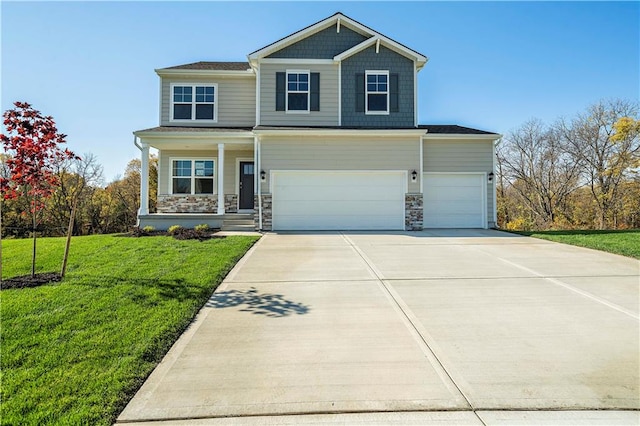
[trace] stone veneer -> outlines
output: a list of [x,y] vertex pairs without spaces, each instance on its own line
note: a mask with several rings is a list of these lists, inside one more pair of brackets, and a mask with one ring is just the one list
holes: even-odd
[[[262,200],[262,230],[268,231],[272,230],[272,194],[261,194]],[[254,216],[254,222],[256,230],[260,230],[260,212],[259,195],[255,195],[254,202],[254,206],[255,211]]]
[[157,202],[157,213],[217,213],[217,195],[177,195],[159,195]]
[[417,231],[423,229],[423,195],[420,193],[407,193],[405,196],[405,230],[410,231]]
[[238,209],[238,196],[235,194],[225,194],[225,212],[228,213],[237,213]]

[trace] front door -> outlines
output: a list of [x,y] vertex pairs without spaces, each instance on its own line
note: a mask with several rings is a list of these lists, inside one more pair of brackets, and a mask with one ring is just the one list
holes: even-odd
[[239,209],[254,209],[254,162],[250,161],[242,161],[238,164],[240,165],[239,169]]

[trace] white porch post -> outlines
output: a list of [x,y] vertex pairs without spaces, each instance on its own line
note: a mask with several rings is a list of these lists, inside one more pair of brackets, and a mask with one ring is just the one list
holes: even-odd
[[218,200],[217,213],[222,216],[225,212],[224,182],[224,143],[218,143],[218,157],[217,172],[218,184],[217,188],[218,192]]
[[145,215],[149,214],[148,208],[149,204],[149,145],[146,143],[140,143],[141,151],[141,167],[140,190],[140,202],[139,215]]

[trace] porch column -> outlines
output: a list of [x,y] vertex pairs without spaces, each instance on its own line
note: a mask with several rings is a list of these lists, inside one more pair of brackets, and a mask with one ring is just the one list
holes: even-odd
[[140,207],[138,213],[140,215],[145,215],[149,214],[148,208],[149,204],[149,145],[146,143],[141,143],[141,166],[140,189]]
[[218,159],[217,170],[218,184],[217,188],[218,192],[218,199],[217,214],[222,215],[225,213],[225,205],[224,182],[224,144],[219,142],[218,147]]

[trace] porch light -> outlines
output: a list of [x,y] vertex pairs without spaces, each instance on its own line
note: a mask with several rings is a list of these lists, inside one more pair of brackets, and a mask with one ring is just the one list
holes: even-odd
[[266,181],[266,173],[263,169],[262,171],[261,169],[260,174],[261,181]]
[[416,182],[417,180],[417,172],[418,171],[414,170],[411,172],[411,176],[412,182]]
[[492,172],[491,171],[488,175],[488,183],[492,183],[494,179],[494,173]]

